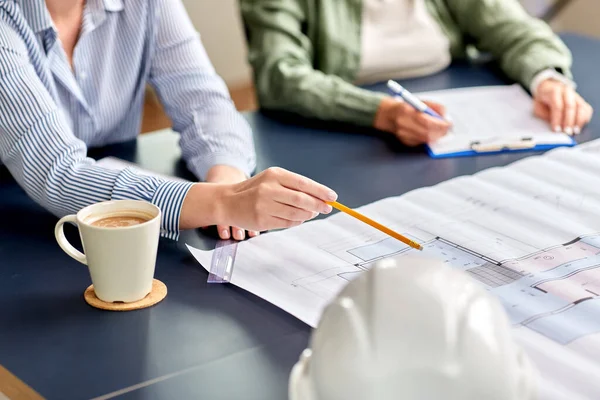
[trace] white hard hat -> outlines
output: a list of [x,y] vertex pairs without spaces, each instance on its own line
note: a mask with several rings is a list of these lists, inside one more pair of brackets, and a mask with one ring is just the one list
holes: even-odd
[[447,266],[441,261],[414,256],[406,256],[379,262],[369,271],[349,283],[325,310],[318,327],[312,334],[310,348],[304,351],[291,373],[289,392],[290,400],[386,400],[390,399],[501,400],[527,400],[535,398],[537,374],[531,362],[513,340],[510,325],[501,304],[478,283],[463,272]]

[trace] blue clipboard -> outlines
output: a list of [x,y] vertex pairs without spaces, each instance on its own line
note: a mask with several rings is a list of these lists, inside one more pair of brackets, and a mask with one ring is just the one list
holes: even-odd
[[549,144],[536,144],[531,138],[524,138],[519,141],[508,143],[494,143],[488,144],[477,142],[471,143],[471,149],[452,153],[436,154],[433,152],[429,145],[426,146],[429,157],[436,159],[449,158],[464,157],[482,155],[492,155],[506,153],[527,152],[544,151],[560,147],[573,147],[578,143],[571,137],[569,143]]

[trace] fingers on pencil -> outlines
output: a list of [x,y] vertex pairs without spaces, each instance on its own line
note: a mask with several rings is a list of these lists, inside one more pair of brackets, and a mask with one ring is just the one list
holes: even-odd
[[444,105],[434,102],[428,101],[424,101],[424,103],[428,105],[430,107],[440,115],[444,117],[446,116],[446,108]]
[[267,187],[269,204],[262,204],[260,213],[264,215],[263,225],[275,228],[287,228],[314,218],[319,214],[329,214],[333,208],[325,202],[337,200],[337,194],[332,190],[308,178],[280,168],[271,168],[264,173],[267,178],[276,181],[277,185]]
[[427,143],[435,141],[447,134],[450,126],[447,122],[432,117],[422,113],[417,113],[411,121],[404,121],[404,125],[398,128],[397,136],[407,145],[412,146]]
[[289,190],[284,188],[275,191],[272,198],[277,202],[311,212],[327,214],[332,211],[332,207],[321,200],[305,193],[293,190]]
[[270,224],[273,228],[274,229],[279,229],[290,228],[298,226],[302,224],[302,222],[300,221],[292,221],[285,219],[276,217],[272,217]]
[[396,137],[405,145],[409,147],[415,147],[424,143],[422,139],[418,136],[413,133],[412,132],[401,129],[399,129],[396,133]]
[[323,201],[334,201],[337,199],[337,195],[333,190],[310,179],[295,173],[278,168],[274,168],[279,183],[286,188],[307,194]]
[[319,213],[315,211],[311,211],[291,205],[286,204],[277,202],[274,202],[271,206],[269,213],[272,216],[284,219],[291,221],[296,221],[301,222],[309,220],[315,218]]

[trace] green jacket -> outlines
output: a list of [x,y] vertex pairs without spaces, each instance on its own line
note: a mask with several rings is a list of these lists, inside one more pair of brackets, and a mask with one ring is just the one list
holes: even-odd
[[[383,94],[360,89],[352,84],[360,64],[362,0],[240,0],[242,14],[249,42],[249,60],[253,68],[259,102],[262,108],[291,111],[304,116],[328,120],[334,120],[371,126]],[[528,87],[536,73],[548,68],[555,68],[570,79],[571,53],[545,22],[530,17],[517,0],[427,0],[428,9],[450,40],[452,58],[465,58],[467,47],[473,45],[479,50],[490,54],[496,59],[507,76]]]

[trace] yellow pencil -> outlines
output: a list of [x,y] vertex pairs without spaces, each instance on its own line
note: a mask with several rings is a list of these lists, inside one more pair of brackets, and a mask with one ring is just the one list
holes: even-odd
[[408,245],[418,250],[422,250],[423,249],[421,245],[394,231],[369,218],[358,212],[344,205],[337,202],[326,202],[331,206],[371,226]]

